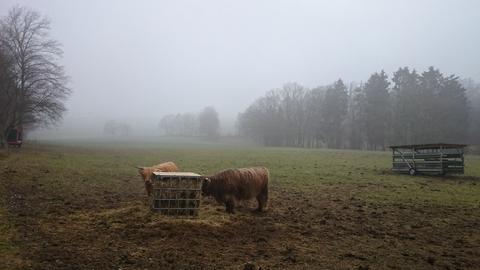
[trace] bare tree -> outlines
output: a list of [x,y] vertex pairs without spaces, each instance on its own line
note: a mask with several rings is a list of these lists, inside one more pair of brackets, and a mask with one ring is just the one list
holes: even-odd
[[122,122],[118,122],[114,120],[108,120],[104,125],[104,134],[110,136],[116,136],[125,137],[130,135],[132,130],[131,126],[129,124]]
[[238,125],[240,133],[243,135],[251,138],[257,142],[267,146],[282,146],[284,140],[283,135],[285,126],[281,106],[281,98],[277,90],[268,91],[265,96],[258,99],[246,109],[246,111],[238,115]]
[[307,120],[305,108],[305,97],[307,90],[302,86],[297,83],[287,83],[278,91],[281,101],[280,106],[283,122],[285,126],[283,129],[283,137],[285,145],[289,146],[304,147],[305,139],[306,120]]
[[173,114],[166,115],[162,117],[158,125],[158,127],[164,135],[187,136],[196,136],[199,123],[198,125],[198,118],[195,114],[191,113],[179,113],[175,115]]
[[207,139],[212,140],[217,140],[220,136],[220,124],[218,114],[216,110],[212,107],[205,107],[203,111],[199,114],[198,121],[199,119],[199,130],[200,134],[206,137]]
[[[14,98],[14,79],[13,75],[11,71],[11,62],[4,52],[0,48],[0,131],[6,130],[8,124],[14,108],[13,104]],[[5,136],[4,132],[0,132],[0,146],[3,147],[5,143]]]
[[13,78],[13,84],[14,94],[12,102],[13,109],[8,112],[7,122],[1,128],[2,134],[8,134],[10,128],[17,126],[31,126],[52,124],[60,120],[65,109],[64,102],[71,92],[67,85],[68,80],[63,68],[58,62],[62,55],[62,51],[58,42],[50,38],[49,32],[50,28],[49,20],[43,17],[38,13],[23,7],[13,7],[5,17],[0,20],[0,47],[11,63],[10,67]]

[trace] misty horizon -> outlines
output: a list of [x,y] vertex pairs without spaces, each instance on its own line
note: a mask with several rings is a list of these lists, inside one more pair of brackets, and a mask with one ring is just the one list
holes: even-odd
[[136,3],[125,1],[111,3],[90,1],[73,2],[55,1],[7,1],[0,3],[0,16],[4,16],[11,7],[18,5],[32,8],[50,19],[52,36],[62,44],[63,58],[60,62],[71,79],[70,88],[74,91],[66,103],[67,110],[62,121],[50,131],[75,136],[81,131],[91,135],[100,134],[105,121],[114,120],[130,123],[136,131],[143,130],[147,133],[156,129],[161,117],[168,114],[197,113],[207,106],[214,106],[219,113],[223,129],[229,132],[233,129],[237,115],[269,90],[281,88],[285,83],[296,82],[309,89],[330,84],[340,78],[347,84],[365,82],[372,73],[384,70],[389,76],[400,67],[407,66],[420,72],[433,65],[447,75],[453,74],[480,82],[480,43],[478,25],[480,21],[478,14],[480,3],[472,1],[406,1],[395,3],[380,1],[355,2],[349,1],[322,2],[296,1],[281,1],[224,3],[220,1],[204,2],[148,2]]

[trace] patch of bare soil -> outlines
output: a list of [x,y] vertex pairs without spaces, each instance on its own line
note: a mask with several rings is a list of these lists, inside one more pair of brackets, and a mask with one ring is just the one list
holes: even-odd
[[247,203],[234,215],[226,214],[223,207],[208,198],[203,201],[200,218],[192,219],[178,219],[160,216],[149,211],[147,206],[142,183],[136,179],[125,183],[125,188],[117,193],[101,190],[89,193],[72,190],[53,190],[42,186],[33,178],[20,180],[10,176],[18,172],[3,170],[2,181],[8,191],[8,204],[11,222],[19,233],[16,244],[21,247],[21,255],[30,262],[28,269],[275,269],[477,269],[480,264],[480,217],[476,209],[441,208],[424,205],[409,206],[401,205],[377,205],[367,203],[356,196],[363,188],[354,190],[336,187],[313,190],[308,193],[272,186],[268,212],[257,214],[253,212],[254,206]]

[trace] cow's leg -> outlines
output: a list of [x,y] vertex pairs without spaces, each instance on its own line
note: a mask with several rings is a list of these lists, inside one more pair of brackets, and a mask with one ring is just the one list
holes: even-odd
[[236,213],[235,212],[234,207],[235,209],[235,200],[232,198],[228,198],[225,203],[226,207],[226,212],[232,214]]
[[255,210],[259,212],[263,211],[264,205],[264,200],[261,195],[258,195],[256,199],[257,199],[258,205],[257,209]]
[[153,191],[153,186],[151,182],[152,181],[147,181],[149,180],[145,181],[145,186],[147,193],[148,196],[150,196]]
[[230,214],[234,214],[234,207],[232,201],[228,201],[225,203],[226,207],[226,212]]
[[256,210],[261,212],[262,211],[263,211],[267,204],[268,200],[268,187],[264,187],[258,196],[256,197],[258,202],[258,207]]
[[258,205],[258,209],[257,207],[256,211],[261,212],[263,211],[266,205],[267,199],[264,195],[261,194],[257,196]]

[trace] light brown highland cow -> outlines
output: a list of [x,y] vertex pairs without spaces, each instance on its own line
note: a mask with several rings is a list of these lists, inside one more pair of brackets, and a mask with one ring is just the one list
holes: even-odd
[[256,198],[258,202],[258,206],[257,211],[263,211],[267,205],[268,197],[268,192],[269,172],[267,168],[261,167],[254,167],[252,168],[227,169],[217,173],[210,177],[205,177],[202,186],[202,194],[206,196],[213,196],[219,204],[220,203],[225,204],[227,213],[234,213],[234,209],[238,201]]
[[143,179],[145,184],[145,188],[149,197],[152,192],[153,192],[153,185],[151,177],[152,177],[154,171],[155,172],[176,172],[178,171],[178,167],[172,162],[167,162],[159,164],[149,167],[142,167],[138,166],[135,168],[139,169],[139,172]]

